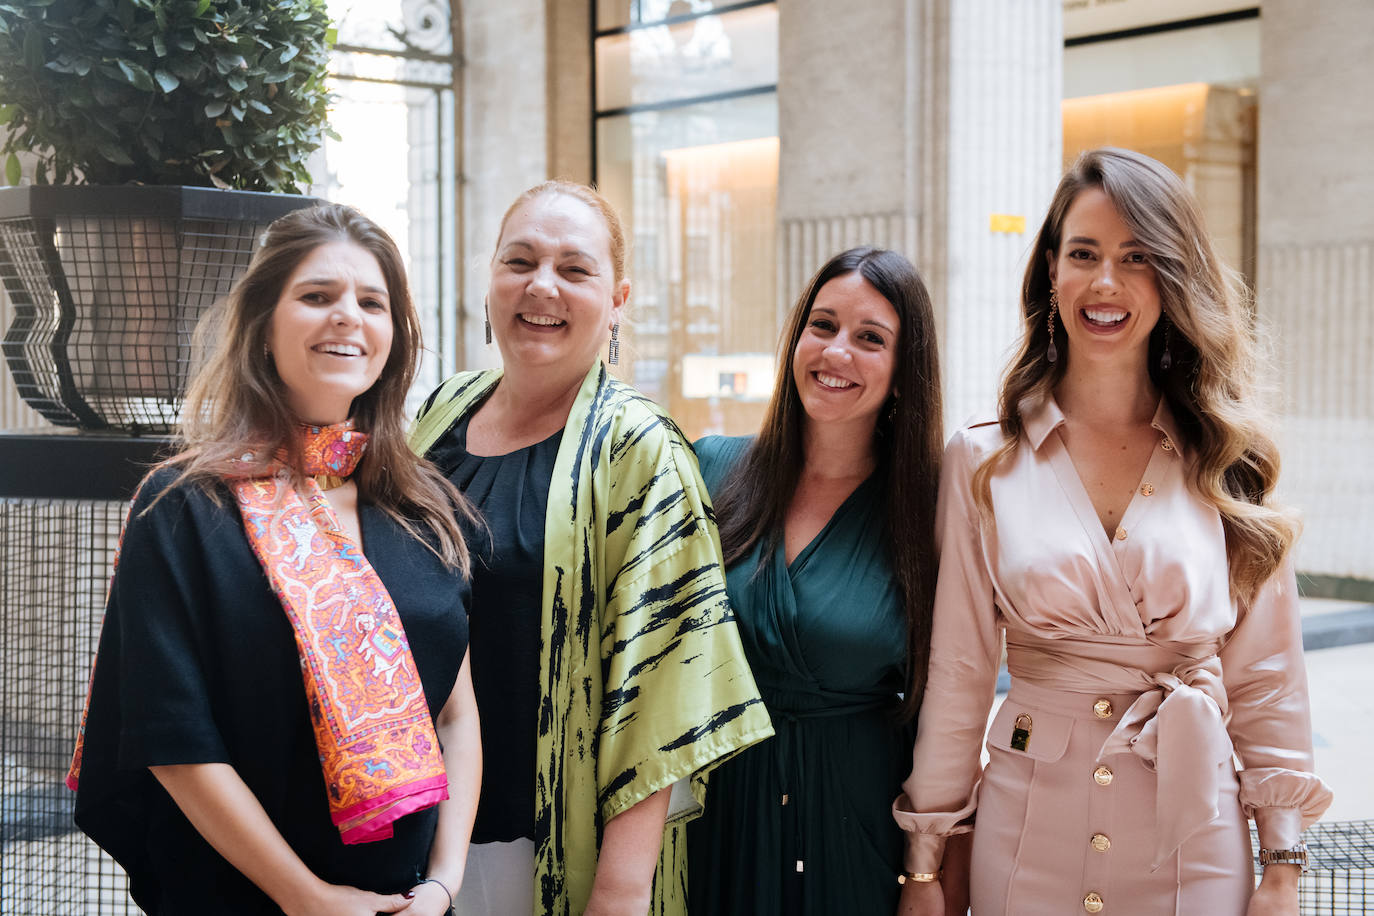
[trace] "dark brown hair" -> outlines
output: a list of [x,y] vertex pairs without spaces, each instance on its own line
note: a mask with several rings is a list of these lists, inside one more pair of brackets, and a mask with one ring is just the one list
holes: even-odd
[[258,457],[260,471],[279,453],[300,482],[301,453],[296,431],[300,422],[287,405],[283,385],[265,348],[272,317],[287,280],[300,263],[319,246],[338,241],[354,243],[375,256],[386,282],[394,328],[390,353],[376,383],[353,401],[352,416],[357,429],[370,435],[366,456],[354,474],[360,500],[374,504],[422,541],[412,518],[433,534],[439,556],[466,575],[470,561],[457,519],[476,519],[470,505],[454,486],[409,448],[405,432],[405,398],[414,378],[422,341],[419,318],[411,297],[400,252],[386,231],[355,209],[341,205],[327,204],[294,211],[271,224],[246,273],[196,333],[198,350],[205,355],[188,388],[181,431],[185,449],[166,463],[183,469],[178,481],[197,480],[213,495],[220,479],[245,475],[245,465],[238,459],[250,448]]
[[[1248,602],[1280,565],[1296,537],[1296,523],[1271,502],[1279,471],[1279,455],[1260,401],[1251,315],[1242,284],[1217,258],[1194,196],[1172,170],[1148,156],[1124,149],[1102,148],[1083,153],[1062,178],[1031,251],[1022,287],[1023,333],[1019,350],[1005,372],[999,400],[999,418],[1005,442],[974,472],[972,493],[985,517],[991,517],[990,477],[1016,449],[1023,426],[1018,407],[1023,400],[1048,397],[1072,358],[1062,321],[1056,323],[1055,340],[1061,358],[1054,364],[1047,361],[1050,284],[1048,257],[1058,254],[1066,214],[1080,191],[1101,188],[1147,254],[1158,285],[1162,315],[1151,335],[1147,364],[1151,379],[1167,400],[1185,444],[1195,454],[1189,472],[1193,489],[1218,508],[1225,533],[1232,593]],[[1159,364],[1168,325],[1172,366],[1166,373]]]
[[775,546],[782,536],[785,516],[804,464],[803,431],[806,416],[792,372],[792,358],[819,292],[828,281],[857,272],[893,306],[899,319],[892,394],[875,429],[876,471],[886,510],[886,536],[892,570],[905,611],[908,685],[901,712],[908,719],[919,709],[928,663],[931,618],[937,562],[934,540],[934,519],[943,444],[942,405],[936,330],[930,296],[916,268],[902,254],[882,249],[861,246],[836,255],[817,272],[792,310],[782,338],[776,387],[759,436],[722,485],[715,502],[726,566],[743,559],[759,541]]

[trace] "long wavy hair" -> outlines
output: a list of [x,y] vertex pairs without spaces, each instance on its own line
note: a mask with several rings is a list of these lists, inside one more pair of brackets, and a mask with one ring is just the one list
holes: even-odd
[[[1196,457],[1189,469],[1191,486],[1219,510],[1225,534],[1231,591],[1241,601],[1249,601],[1282,563],[1296,536],[1297,526],[1291,515],[1272,502],[1281,462],[1260,397],[1255,340],[1249,298],[1234,272],[1224,267],[1214,251],[1195,198],[1173,171],[1150,157],[1125,149],[1101,148],[1083,153],[1063,176],[1030,253],[1022,288],[1023,332],[1019,350],[1005,372],[999,400],[999,419],[1005,442],[974,472],[972,494],[986,517],[991,518],[990,477],[1016,451],[1023,427],[1018,405],[1026,398],[1039,400],[1051,394],[1072,358],[1062,321],[1056,324],[1055,339],[1061,358],[1055,363],[1048,362],[1049,258],[1058,254],[1066,212],[1082,190],[1100,187],[1146,252],[1156,277],[1163,315],[1150,336],[1148,361],[1149,376],[1168,401],[1185,444]],[[1173,366],[1167,372],[1159,366],[1167,332]]]
[[934,517],[944,439],[937,337],[930,295],[918,271],[904,256],[889,250],[861,246],[836,255],[817,272],[791,311],[781,342],[776,386],[758,437],[724,482],[715,501],[726,567],[744,558],[760,540],[774,548],[781,539],[786,511],[794,496],[804,462],[803,433],[806,416],[792,371],[793,357],[819,291],[828,281],[857,272],[895,308],[899,319],[892,395],[887,402],[875,429],[876,472],[886,511],[886,533],[890,560],[906,618],[907,687],[900,715],[909,719],[918,711],[926,679],[937,559],[934,544]]
[[[408,446],[405,433],[405,398],[414,378],[421,346],[421,329],[399,250],[384,229],[355,209],[334,203],[293,211],[272,223],[248,268],[227,297],[197,329],[195,351],[203,357],[188,386],[181,427],[182,451],[164,463],[182,469],[177,481],[194,480],[217,498],[219,481],[266,470],[275,455],[283,455],[298,487],[303,484],[301,447],[296,434],[300,422],[287,405],[283,384],[266,349],[272,316],[289,276],[308,255],[322,245],[340,241],[354,243],[375,256],[386,282],[394,328],[390,353],[376,383],[354,400],[351,413],[357,429],[371,435],[365,457],[352,477],[361,501],[373,503],[452,566],[468,574],[469,556],[458,520],[476,521],[475,513],[460,492]],[[259,457],[256,466],[239,460],[250,449]]]

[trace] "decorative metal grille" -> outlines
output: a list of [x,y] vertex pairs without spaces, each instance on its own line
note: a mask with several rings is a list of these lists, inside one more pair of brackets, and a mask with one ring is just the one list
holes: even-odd
[[24,500],[0,499],[0,660],[0,911],[18,916],[123,916],[140,912],[128,898],[123,870],[78,831],[72,821],[74,795],[64,784],[99,632],[111,562],[126,504],[122,501]]

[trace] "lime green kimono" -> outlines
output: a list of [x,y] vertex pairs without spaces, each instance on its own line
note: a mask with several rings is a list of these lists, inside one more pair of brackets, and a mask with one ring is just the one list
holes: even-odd
[[[535,891],[536,914],[581,914],[590,895],[604,823],[659,790],[695,775],[691,810],[670,820],[655,882],[652,914],[686,914],[685,840],[679,823],[700,810],[701,775],[725,758],[773,733],[746,660],[726,595],[717,530],[695,457],[678,428],[652,401],[607,374],[599,361],[587,375],[571,410],[554,466],[546,519],[537,749]],[[412,446],[422,455],[496,386],[502,372],[490,370],[455,375],[423,406],[412,435]]]

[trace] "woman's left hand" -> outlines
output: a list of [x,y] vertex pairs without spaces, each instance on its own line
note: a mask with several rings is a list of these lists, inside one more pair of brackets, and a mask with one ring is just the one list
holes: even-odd
[[443,916],[448,913],[451,905],[447,891],[434,882],[425,882],[411,887],[409,892],[412,896],[408,905],[399,912],[408,916]]
[[1298,879],[1301,872],[1298,866],[1285,864],[1272,864],[1265,867],[1262,879],[1252,896],[1245,916],[1296,916],[1299,912]]

